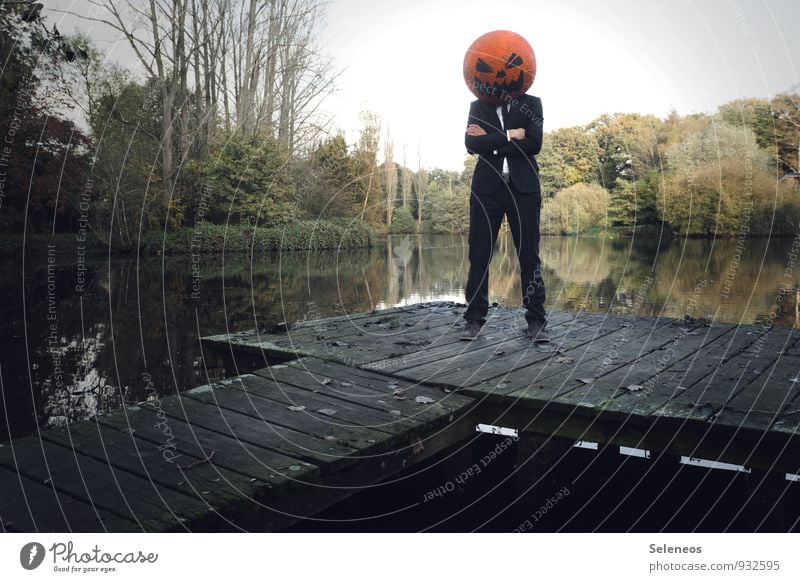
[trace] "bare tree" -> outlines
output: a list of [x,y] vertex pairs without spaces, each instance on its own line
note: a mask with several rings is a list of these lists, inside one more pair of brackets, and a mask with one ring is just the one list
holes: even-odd
[[165,191],[172,191],[175,169],[175,153],[181,161],[190,156],[190,146],[202,152],[213,135],[220,112],[226,128],[239,130],[253,135],[264,133],[274,135],[292,151],[304,150],[331,121],[321,117],[320,104],[334,90],[339,71],[322,54],[318,44],[327,2],[321,0],[87,0],[102,11],[103,17],[77,15],[87,19],[102,22],[117,30],[131,47],[147,77],[156,80],[160,91],[162,132],[159,156]]
[[[159,154],[165,201],[171,196],[174,185],[175,122],[176,100],[179,95],[185,100],[188,90],[187,82],[188,67],[195,44],[187,42],[186,23],[189,0],[150,0],[146,2],[131,0],[87,0],[92,4],[100,8],[107,17],[99,18],[89,16],[84,18],[105,23],[121,33],[132,49],[148,77],[157,81],[160,95],[161,115],[161,141]],[[179,103],[179,142],[181,159],[186,157],[188,146],[188,112],[183,103]]]
[[[377,167],[377,154],[380,136],[381,121],[376,113],[364,110],[360,115],[362,126],[359,140],[354,153],[354,159],[358,192],[358,195],[363,197],[363,203],[361,215],[362,221],[368,215],[369,203],[373,193],[379,192],[379,173]],[[368,217],[372,219],[372,211]]]
[[418,147],[418,169],[416,177],[417,207],[417,228],[420,233],[422,230],[423,212],[425,197],[429,178],[427,170],[422,165],[421,153]]
[[384,144],[384,180],[386,196],[386,225],[391,225],[393,216],[393,212],[397,194],[397,171],[393,156],[394,154],[394,148],[389,131],[388,126]]
[[233,11],[228,11],[226,49],[223,59],[225,67],[233,77],[232,82],[223,81],[234,88],[232,94],[224,97],[225,102],[230,98],[236,104],[235,128],[250,134],[268,133],[275,136],[293,152],[303,149],[318,137],[321,128],[328,124],[329,120],[319,118],[320,103],[332,92],[339,73],[322,54],[317,44],[323,21],[325,3],[320,0],[272,0],[266,3],[253,0],[240,0],[238,15]]
[[404,144],[403,151],[403,159],[401,171],[401,196],[403,208],[408,208],[411,196],[412,188],[414,179],[414,175],[411,169],[407,165],[406,148]]

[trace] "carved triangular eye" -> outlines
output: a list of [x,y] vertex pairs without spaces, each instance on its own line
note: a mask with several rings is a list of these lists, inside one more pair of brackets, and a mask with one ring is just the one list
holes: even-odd
[[520,56],[515,53],[512,53],[507,60],[505,64],[506,69],[520,66],[523,62],[523,60]]
[[493,71],[492,67],[486,63],[486,62],[479,58],[478,58],[476,66],[476,70],[479,72],[484,73],[488,73]]

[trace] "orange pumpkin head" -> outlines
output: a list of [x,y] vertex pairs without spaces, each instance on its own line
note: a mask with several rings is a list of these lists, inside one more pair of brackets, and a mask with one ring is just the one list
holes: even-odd
[[467,50],[463,64],[464,79],[469,89],[479,100],[496,105],[519,98],[530,88],[536,74],[536,62],[534,52],[530,45],[522,36],[508,30],[497,30],[485,34],[476,39]]

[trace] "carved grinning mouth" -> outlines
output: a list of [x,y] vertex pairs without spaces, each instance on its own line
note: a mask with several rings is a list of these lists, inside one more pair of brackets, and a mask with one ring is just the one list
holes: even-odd
[[473,80],[473,87],[481,93],[489,96],[500,97],[503,91],[507,94],[509,93],[520,92],[523,90],[525,79],[524,71],[520,71],[518,78],[510,82],[501,77],[503,80],[499,84],[497,80],[490,84],[480,80],[475,76]]

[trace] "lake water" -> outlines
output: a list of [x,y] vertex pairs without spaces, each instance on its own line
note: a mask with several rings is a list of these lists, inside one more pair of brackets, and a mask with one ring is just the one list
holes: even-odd
[[[242,255],[127,258],[91,257],[80,261],[74,252],[29,248],[24,262],[16,256],[0,258],[2,308],[0,358],[4,415],[0,415],[0,441],[79,419],[146,399],[153,391],[166,396],[232,373],[223,369],[204,369],[198,337],[290,321],[311,319],[423,301],[444,300],[462,301],[468,268],[466,241],[459,236],[388,236],[373,248],[335,252],[290,252],[252,258]],[[549,309],[706,318],[729,322],[756,323],[771,317],[778,325],[797,326],[799,293],[792,239],[700,240],[617,239],[546,237],[541,241]],[[513,246],[509,237],[501,239],[491,269],[490,300],[513,306],[520,304],[520,285]]]

